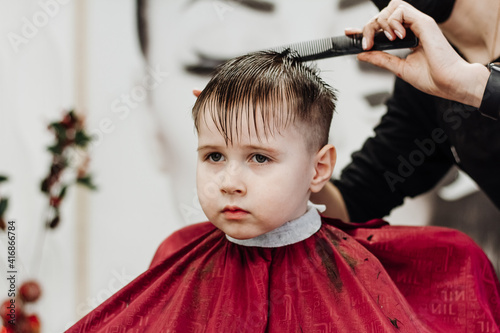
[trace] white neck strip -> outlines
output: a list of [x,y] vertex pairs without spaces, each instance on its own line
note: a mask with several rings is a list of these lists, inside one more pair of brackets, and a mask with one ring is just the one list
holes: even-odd
[[293,244],[299,242],[308,238],[319,230],[321,226],[321,218],[317,210],[324,207],[313,205],[309,205],[306,213],[297,219],[290,221],[275,229],[256,237],[248,239],[235,239],[226,234],[226,238],[230,241],[239,245],[268,248],[275,248]]

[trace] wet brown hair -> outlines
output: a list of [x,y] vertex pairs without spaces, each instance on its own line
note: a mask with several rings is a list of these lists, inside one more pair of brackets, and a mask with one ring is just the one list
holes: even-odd
[[253,124],[258,137],[257,120],[259,116],[264,124],[264,135],[273,134],[291,124],[304,131],[305,138],[309,147],[317,151],[327,144],[332,117],[335,110],[336,95],[333,89],[320,78],[317,69],[300,61],[300,58],[289,50],[283,52],[265,51],[253,53],[235,58],[220,66],[198,98],[193,108],[192,113],[196,129],[199,130],[199,125],[201,118],[210,116],[225,139],[227,144],[232,143],[234,139],[238,139],[238,134],[241,130],[241,119],[246,116],[248,121],[248,132]]

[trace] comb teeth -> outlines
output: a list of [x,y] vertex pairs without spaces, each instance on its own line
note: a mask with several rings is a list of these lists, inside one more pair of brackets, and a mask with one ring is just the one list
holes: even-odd
[[362,35],[354,35],[349,37],[345,36],[338,36],[292,44],[278,48],[276,51],[282,51],[288,48],[293,51],[296,51],[302,61],[308,61],[317,60],[330,57],[358,53],[362,51],[361,42]]
[[305,57],[311,55],[328,51],[334,47],[332,43],[331,38],[319,39],[321,40],[310,41],[303,44],[294,44],[289,47],[295,49],[301,55]]
[[307,61],[324,58],[329,56],[333,47],[332,38],[326,38],[322,39],[292,44],[287,45],[276,48],[275,51],[281,52],[287,49],[295,52],[300,56],[302,61]]
[[[349,36],[339,36],[297,43],[272,49],[275,51],[281,52],[286,49],[294,50],[299,55],[302,61],[308,61],[321,59],[325,58],[359,53],[364,51],[362,48],[362,33]],[[380,51],[405,48],[413,48],[418,46],[418,38],[409,30],[407,30],[405,38],[401,40],[397,39],[394,41],[389,41],[383,32],[377,32],[374,37],[374,44],[371,50],[380,50]]]

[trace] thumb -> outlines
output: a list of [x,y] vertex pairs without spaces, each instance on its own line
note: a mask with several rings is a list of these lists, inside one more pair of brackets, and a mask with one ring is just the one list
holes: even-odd
[[364,52],[357,55],[358,60],[367,62],[384,69],[388,70],[397,75],[401,78],[402,69],[404,62],[401,58],[381,51],[372,51],[370,52]]

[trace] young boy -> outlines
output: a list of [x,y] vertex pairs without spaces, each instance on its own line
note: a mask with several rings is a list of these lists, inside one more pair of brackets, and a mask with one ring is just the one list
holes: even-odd
[[[320,217],[316,208],[307,203],[311,192],[318,192],[330,178],[335,162],[335,148],[328,143],[328,135],[335,104],[334,92],[316,73],[287,50],[281,53],[261,52],[239,57],[222,66],[200,95],[193,109],[193,116],[198,135],[197,185],[201,205],[210,222],[193,225],[176,232],[161,244],[148,270],[72,327],[68,332],[409,332],[459,332],[475,325],[478,317],[490,329],[498,326],[498,282],[489,284],[476,282],[457,287],[446,272],[449,262],[439,275],[426,265],[419,271],[399,261],[398,253],[383,252],[388,249],[406,254],[418,247],[419,241],[398,245],[406,237],[418,239],[423,228],[392,229],[379,219],[360,226]],[[421,272],[441,283],[448,283],[451,300],[439,303],[441,295],[432,282],[419,287],[417,296],[405,291],[404,296],[398,287],[421,277]],[[467,295],[465,315],[455,319],[455,286]],[[382,257],[386,266],[394,268],[395,284],[381,263],[365,246]],[[480,275],[494,282],[491,267],[486,265]],[[433,301],[440,306],[434,315],[428,309]],[[396,274],[405,274],[405,279],[398,281]],[[474,270],[464,267],[465,274]],[[437,247],[436,258],[442,258]],[[472,316],[466,311],[474,309]]]

